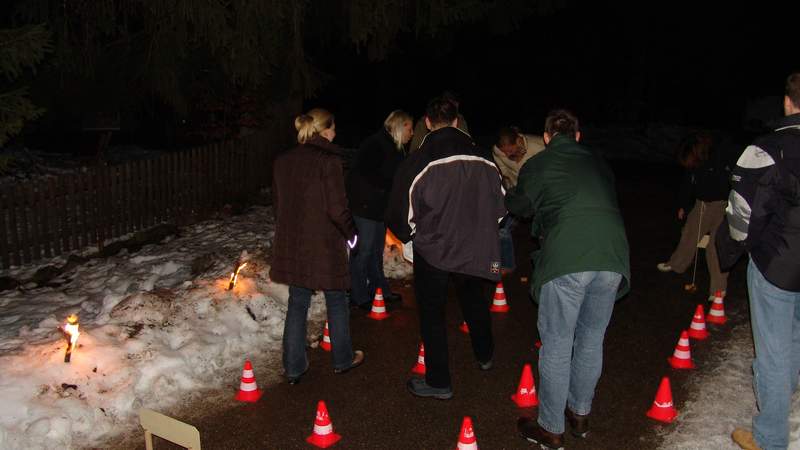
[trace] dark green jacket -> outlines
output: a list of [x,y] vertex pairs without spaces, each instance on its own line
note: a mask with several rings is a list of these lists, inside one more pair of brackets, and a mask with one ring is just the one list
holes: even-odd
[[623,276],[617,299],[629,291],[630,281],[629,250],[622,218],[617,203],[613,173],[602,158],[570,137],[556,135],[544,150],[527,161],[520,171],[518,185],[506,196],[506,206],[511,213],[525,217],[532,217],[532,235],[540,241],[540,249],[531,254],[534,266],[531,293],[537,302],[542,285],[563,275],[587,271],[609,271],[619,273]]

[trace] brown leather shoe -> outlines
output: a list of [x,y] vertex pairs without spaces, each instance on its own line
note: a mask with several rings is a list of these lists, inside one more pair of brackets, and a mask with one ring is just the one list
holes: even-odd
[[334,369],[334,374],[342,374],[361,365],[365,358],[364,352],[360,350],[354,351],[354,356],[350,366],[346,368],[338,369]]
[[575,413],[568,408],[565,408],[565,416],[569,425],[571,429],[571,434],[576,437],[582,438],[586,438],[589,432],[589,415],[579,415]]
[[528,441],[539,445],[543,448],[558,450],[559,449],[563,449],[563,434],[557,434],[549,432],[540,427],[536,420],[530,418],[520,417],[517,423],[517,428],[521,436]]
[[736,428],[732,433],[732,438],[735,443],[740,447],[745,450],[761,450],[754,438],[752,432],[749,431],[742,428]]

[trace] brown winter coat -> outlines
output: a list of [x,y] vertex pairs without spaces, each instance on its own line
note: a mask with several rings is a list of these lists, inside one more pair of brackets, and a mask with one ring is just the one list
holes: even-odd
[[350,279],[346,241],[353,238],[357,232],[347,205],[341,159],[341,149],[320,136],[315,137],[277,157],[274,165],[272,190],[276,219],[276,230],[273,249],[273,261],[270,277],[277,282],[317,290],[345,290],[350,288]]

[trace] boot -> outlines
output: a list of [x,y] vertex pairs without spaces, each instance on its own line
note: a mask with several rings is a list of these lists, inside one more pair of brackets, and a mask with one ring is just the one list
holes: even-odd
[[589,420],[588,415],[578,415],[568,408],[565,408],[565,416],[569,425],[571,429],[571,434],[576,437],[582,438],[586,438],[588,434],[589,430]]
[[522,417],[518,421],[517,426],[518,430],[522,437],[528,441],[539,445],[544,448],[557,450],[559,449],[563,449],[563,434],[557,434],[546,431],[533,419]]

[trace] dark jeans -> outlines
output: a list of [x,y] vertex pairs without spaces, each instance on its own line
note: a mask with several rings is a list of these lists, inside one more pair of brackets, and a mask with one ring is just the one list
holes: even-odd
[[[306,353],[307,318],[311,297],[313,290],[289,285],[289,297],[283,337],[283,361],[286,377],[297,377],[303,374],[308,367],[308,361]],[[331,340],[333,365],[334,369],[345,369],[351,366],[353,355],[349,326],[349,318],[350,312],[344,291],[324,291],[326,301],[330,340]]]
[[351,279],[351,302],[355,304],[364,304],[372,301],[377,288],[381,287],[384,297],[391,295],[391,291],[383,271],[383,253],[385,241],[386,228],[384,223],[354,215],[354,221],[358,231],[359,248],[350,261]]
[[501,268],[512,270],[515,268],[515,260],[514,247],[512,235],[513,230],[516,223],[516,218],[509,214],[504,221],[502,225],[499,229],[499,235],[501,255]]
[[468,325],[474,354],[478,361],[483,362],[491,360],[493,355],[493,341],[489,308],[490,297],[486,288],[486,280],[473,276],[443,271],[427,263],[418,251],[414,251],[414,287],[419,310],[421,334],[425,349],[426,383],[433,387],[443,388],[451,386],[445,314],[449,279],[453,281],[464,318]]

